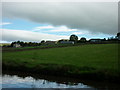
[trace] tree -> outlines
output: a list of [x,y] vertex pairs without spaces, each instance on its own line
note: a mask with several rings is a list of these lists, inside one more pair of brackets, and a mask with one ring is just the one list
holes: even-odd
[[11,45],[12,48],[13,46],[16,42],[12,42]]
[[77,36],[73,34],[73,35],[70,36],[70,41],[74,41],[76,43],[78,40],[78,36]]
[[86,38],[84,37],[83,36],[80,40],[80,42],[86,42]]
[[41,44],[46,42],[43,40],[42,39]]
[[120,36],[120,32],[118,32],[117,35],[118,38]]
[[104,38],[103,41],[106,41],[106,38]]

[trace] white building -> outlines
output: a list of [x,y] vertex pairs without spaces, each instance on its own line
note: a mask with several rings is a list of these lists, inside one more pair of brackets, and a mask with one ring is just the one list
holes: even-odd
[[17,43],[13,44],[14,45],[12,46],[16,48],[21,47],[21,45]]
[[60,41],[61,44],[74,44],[74,41]]
[[101,42],[101,39],[91,39],[88,41],[93,42]]

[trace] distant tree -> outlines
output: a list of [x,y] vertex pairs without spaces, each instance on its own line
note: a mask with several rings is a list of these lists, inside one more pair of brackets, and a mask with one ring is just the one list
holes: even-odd
[[110,41],[110,38],[108,38],[107,41]]
[[19,44],[20,44],[20,41],[15,42]]
[[13,45],[17,43],[18,45],[19,43],[22,47],[31,46],[40,46],[41,44],[42,43],[32,42],[28,42],[18,41],[16,42],[12,42],[10,46],[13,47]]
[[77,36],[73,34],[73,35],[70,36],[70,41],[74,41],[76,43],[78,40],[78,36]]
[[104,38],[103,41],[106,41],[106,38]]
[[32,42],[28,42],[27,45],[30,46],[32,45]]
[[41,44],[46,42],[44,41],[46,40],[43,40],[42,39]]
[[120,32],[118,32],[117,35],[117,37],[120,36]]
[[24,47],[24,43],[25,42],[21,41],[18,43],[23,47]]
[[10,46],[13,47],[13,45],[17,42],[12,42]]
[[85,37],[82,37],[80,40],[80,42],[86,42],[87,41]]
[[120,32],[118,32],[116,37],[117,37],[118,40],[120,40]]
[[28,43],[26,42],[24,42],[24,46],[28,46]]
[[112,37],[108,38],[107,42],[108,41],[118,41],[118,37],[114,36],[116,37]]
[[64,40],[58,40],[58,44],[59,43]]

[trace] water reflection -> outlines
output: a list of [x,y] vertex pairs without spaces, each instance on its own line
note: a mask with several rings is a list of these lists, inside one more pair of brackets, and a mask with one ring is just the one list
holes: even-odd
[[0,76],[0,80],[2,77],[2,81],[4,82],[0,83],[4,89],[5,88],[86,88],[90,90],[114,90],[112,89],[116,90],[120,90],[120,85],[114,82],[114,83],[105,82],[101,81],[102,82],[98,81],[95,81],[87,80],[71,78],[54,76],[51,76],[36,74],[25,73],[19,72],[4,71],[2,76]]
[[46,80],[42,79],[37,79],[37,80],[34,78],[30,76],[24,78],[20,77],[19,77],[16,75],[10,76],[12,75],[6,75],[6,74],[2,76],[2,87],[5,88],[92,88],[90,86],[86,85],[85,85],[82,83],[77,83],[79,84],[68,82],[66,85],[65,81],[63,85],[63,83],[59,83]]

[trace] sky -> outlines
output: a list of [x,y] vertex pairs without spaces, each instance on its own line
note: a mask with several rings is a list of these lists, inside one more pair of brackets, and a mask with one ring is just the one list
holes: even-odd
[[0,42],[11,42],[20,40],[21,41],[25,41],[40,42],[41,40],[45,40],[45,41],[49,40],[54,41],[62,39],[69,39],[70,35],[74,34],[78,36],[79,38],[84,37],[88,39],[88,40],[92,38],[105,38],[112,37],[116,36],[116,35],[118,31],[118,3],[116,2],[67,2],[61,1],[63,2],[2,2],[2,21],[0,24],[0,31],[2,31],[2,40],[0,40]]

